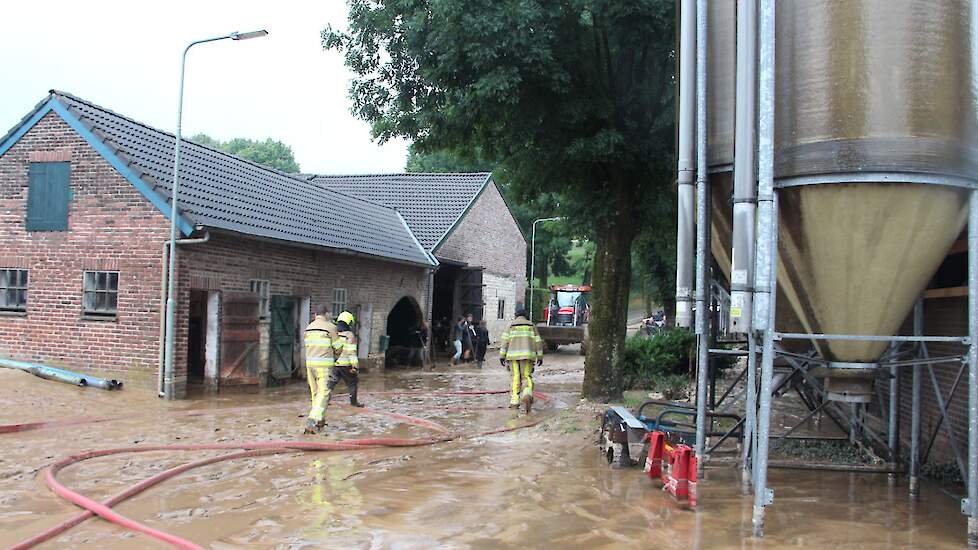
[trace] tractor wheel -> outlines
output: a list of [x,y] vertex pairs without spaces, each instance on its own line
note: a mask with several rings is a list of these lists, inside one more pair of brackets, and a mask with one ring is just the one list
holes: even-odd
[[559,346],[558,344],[548,341],[546,343],[546,347],[549,352],[555,352],[558,350]]

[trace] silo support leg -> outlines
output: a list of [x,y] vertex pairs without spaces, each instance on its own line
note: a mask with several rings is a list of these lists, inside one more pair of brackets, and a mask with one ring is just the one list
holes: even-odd
[[753,477],[753,470],[751,466],[752,456],[751,452],[754,435],[756,428],[757,397],[756,388],[756,342],[753,334],[748,334],[748,351],[745,414],[744,438],[742,452],[742,494],[748,495]]
[[968,524],[968,544],[972,547],[978,547],[978,191],[972,191],[969,204],[968,239],[968,318],[970,338],[968,352],[969,374],[969,417],[968,450],[967,498],[962,504],[962,510],[969,515]]
[[[909,487],[909,494],[912,499],[919,498],[920,447],[921,417],[922,365],[913,365],[911,399],[912,403],[911,412],[911,443],[909,477],[908,483]],[[923,329],[923,300],[919,298],[914,308],[914,335],[921,336]]]

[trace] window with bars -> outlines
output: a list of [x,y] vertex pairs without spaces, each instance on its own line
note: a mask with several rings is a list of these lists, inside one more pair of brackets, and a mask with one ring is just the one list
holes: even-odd
[[0,271],[0,311],[26,312],[28,281],[28,270],[24,269],[8,268],[2,268]]
[[497,306],[497,319],[505,319],[505,299],[499,299]]
[[250,291],[258,295],[259,299],[259,310],[261,319],[268,318],[270,314],[270,285],[269,281],[256,279],[249,281]]
[[106,317],[115,317],[117,313],[119,271],[85,271],[83,285],[83,313],[86,315]]
[[335,288],[333,295],[332,312],[335,317],[347,309],[347,290],[342,288]]

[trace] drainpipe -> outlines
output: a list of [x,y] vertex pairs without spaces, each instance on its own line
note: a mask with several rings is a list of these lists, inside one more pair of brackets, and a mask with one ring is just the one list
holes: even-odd
[[756,0],[738,0],[737,19],[736,108],[732,250],[730,328],[733,333],[747,334],[751,330],[756,199],[756,180],[755,176],[756,72]]
[[697,469],[698,479],[702,479],[706,460],[705,456],[707,385],[709,362],[709,351],[710,333],[709,329],[710,297],[709,269],[711,256],[709,238],[709,186],[707,160],[707,32],[708,19],[707,0],[697,0],[696,32],[696,138],[697,160],[696,185],[696,306],[695,319],[698,342],[697,355],[697,406],[695,451],[697,458]]
[[[159,397],[165,397],[167,388],[166,384],[168,380],[172,390],[172,374],[168,379],[165,372],[165,354],[166,322],[165,315],[160,315],[159,346],[158,381],[157,388]],[[163,243],[162,251],[161,288],[161,312],[165,311],[166,298],[168,285],[169,245],[169,241]],[[208,242],[210,238],[210,232],[205,232],[203,237],[190,239],[182,239],[175,241],[178,245],[187,245],[200,244]]]
[[694,217],[693,156],[696,61],[696,0],[681,0],[680,9],[680,57],[678,162],[677,193],[678,209],[677,250],[676,311],[676,326],[688,328],[692,326],[692,296],[691,292],[693,280],[693,221]]

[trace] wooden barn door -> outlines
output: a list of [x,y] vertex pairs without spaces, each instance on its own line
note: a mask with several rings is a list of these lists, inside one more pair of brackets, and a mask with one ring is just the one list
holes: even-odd
[[221,346],[220,385],[258,384],[258,368],[260,339],[259,320],[260,313],[258,296],[253,293],[238,293],[224,292],[223,297],[221,328]]
[[461,304],[463,314],[472,313],[476,322],[483,318],[483,310],[484,306],[483,297],[483,272],[482,268],[463,268],[461,274]]
[[277,380],[285,380],[290,378],[293,372],[295,327],[294,312],[295,308],[293,298],[289,296],[272,295],[270,307],[271,325],[271,341],[270,352],[271,356],[270,375]]

